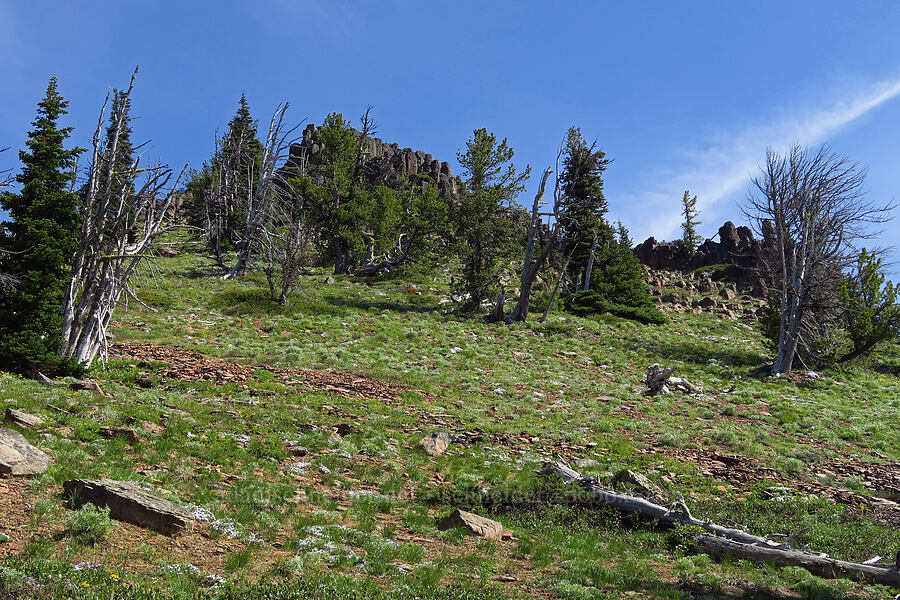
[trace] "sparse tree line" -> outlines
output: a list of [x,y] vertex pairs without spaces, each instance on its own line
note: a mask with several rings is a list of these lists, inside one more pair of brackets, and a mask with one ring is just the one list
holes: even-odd
[[[650,299],[627,229],[608,220],[603,175],[611,160],[572,126],[557,149],[555,163],[542,171],[530,211],[516,202],[530,178],[532,169],[515,165],[513,147],[484,128],[475,130],[457,157],[462,169],[454,197],[442,192],[428,175],[417,173],[401,179],[372,176],[369,140],[376,130],[370,107],[361,117],[358,131],[339,112],[328,115],[317,131],[318,152],[288,158],[299,125],[292,125],[286,102],[275,109],[263,136],[244,96],[209,158],[199,169],[177,175],[165,165],[151,163],[131,139],[131,80],[127,89],[112,91],[103,104],[86,166],[79,171],[77,159],[86,150],[64,147],[72,129],[58,125],[68,106],[52,78],[20,157],[19,191],[3,193],[0,202],[12,218],[0,238],[0,367],[18,371],[76,372],[107,353],[108,328],[115,307],[126,301],[140,301],[134,291],[134,278],[154,272],[153,242],[177,221],[189,225],[227,280],[255,271],[265,274],[272,301],[288,304],[304,267],[329,265],[337,276],[375,277],[401,268],[445,273],[460,312],[487,314],[487,320],[510,323],[526,320],[534,306],[546,315],[556,300],[575,314],[609,313],[647,323],[667,322]],[[870,204],[860,194],[864,171],[823,149],[816,153],[794,147],[786,157],[770,152],[745,207],[747,215],[774,243],[761,268],[771,293],[771,313],[761,321],[776,350],[772,373],[788,372],[797,360],[805,366],[856,359],[897,334],[900,323],[896,288],[884,278],[881,253],[856,247],[873,234],[867,225],[883,221],[894,206]],[[700,243],[697,197],[685,191],[681,201],[683,244],[691,251]],[[170,208],[184,186],[183,219],[172,220]],[[6,173],[0,173],[0,187],[12,184]]]
[[[385,176],[371,178],[368,140],[376,133],[370,106],[361,118],[358,131],[339,112],[328,115],[316,133],[322,149],[291,161],[291,168],[278,169],[272,192],[274,209],[266,214],[265,239],[248,245],[243,229],[251,222],[234,217],[247,214],[255,189],[253,168],[264,145],[256,140],[257,126],[242,96],[238,110],[209,160],[193,174],[187,187],[191,193],[190,220],[216,261],[224,267],[223,249],[245,251],[267,276],[274,301],[286,303],[302,266],[329,264],[336,275],[375,276],[412,265],[447,272],[453,294],[463,312],[478,312],[498,299],[488,318],[509,322],[526,320],[536,282],[544,309],[561,290],[567,302],[577,293],[583,309],[621,308],[626,317],[638,313],[651,323],[664,321],[644,290],[641,269],[631,250],[626,229],[608,224],[602,176],[609,160],[575,128],[570,129],[559,149],[555,167],[547,169],[530,215],[516,201],[532,171],[515,165],[513,147],[484,128],[476,130],[457,156],[463,172],[457,183],[458,196],[443,195],[428,175],[418,173],[398,182]],[[556,172],[551,199],[543,201],[548,176]],[[506,292],[520,292],[513,308],[506,310]]]

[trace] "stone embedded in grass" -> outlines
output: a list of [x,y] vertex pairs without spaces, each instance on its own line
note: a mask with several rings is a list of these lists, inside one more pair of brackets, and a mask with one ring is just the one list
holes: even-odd
[[450,443],[450,437],[448,433],[444,431],[434,432],[426,436],[419,442],[418,447],[422,449],[430,456],[437,456],[446,451]]
[[5,419],[26,428],[37,427],[43,423],[43,419],[37,416],[33,415],[11,408],[7,408],[5,414]]
[[138,437],[136,432],[133,428],[110,426],[104,426],[99,429],[98,434],[102,437],[109,439],[122,438],[132,445],[138,443]]
[[512,538],[512,534],[509,530],[504,530],[502,524],[496,521],[471,513],[457,509],[438,523],[438,528],[443,531],[451,529],[455,527],[461,527],[473,534],[493,540],[498,541]]
[[106,479],[93,480],[68,480],[62,485],[67,496],[102,507],[109,507],[112,518],[157,531],[166,535],[175,536],[192,528],[194,516],[185,508],[142,489],[132,482],[118,481]]
[[36,476],[45,473],[51,461],[50,457],[30,444],[25,437],[16,431],[0,427],[0,473],[16,476]]
[[89,380],[85,380],[83,381],[77,381],[69,384],[69,388],[76,391],[89,391],[99,395],[105,395],[105,394],[97,382]]
[[613,484],[616,489],[634,492],[638,495],[658,504],[665,504],[667,500],[665,491],[655,484],[642,474],[628,469],[624,469],[614,479]]

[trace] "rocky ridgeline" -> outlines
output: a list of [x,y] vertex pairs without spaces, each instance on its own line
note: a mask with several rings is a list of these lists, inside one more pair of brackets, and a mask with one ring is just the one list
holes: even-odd
[[756,239],[749,227],[743,226],[737,227],[729,220],[718,231],[719,242],[708,239],[698,247],[692,256],[680,240],[669,242],[659,242],[652,236],[635,247],[634,251],[641,263],[653,269],[668,269],[693,270],[704,267],[725,264],[735,265],[745,270],[749,271],[759,266],[761,260],[773,243],[773,235],[768,225],[763,226],[764,239]]
[[[442,195],[450,197],[457,197],[457,183],[451,172],[449,163],[437,160],[431,154],[409,148],[401,148],[395,143],[387,143],[378,138],[369,138],[366,149],[367,158],[364,168],[366,179],[373,185],[384,183],[390,185],[404,184],[410,175],[426,175],[436,183]],[[284,169],[297,168],[323,149],[323,145],[318,139],[318,127],[314,124],[309,124],[304,130],[301,143],[291,145],[290,156]]]
[[666,312],[693,312],[694,314],[713,313],[732,320],[740,318],[756,318],[762,315],[766,303],[764,299],[755,297],[747,289],[741,290],[738,283],[733,281],[716,281],[710,271],[704,271],[683,273],[678,271],[655,270],[645,266],[646,276],[650,294],[659,308]]

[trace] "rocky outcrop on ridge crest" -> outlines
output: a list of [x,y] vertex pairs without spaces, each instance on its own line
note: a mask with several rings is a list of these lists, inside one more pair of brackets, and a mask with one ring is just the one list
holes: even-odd
[[693,255],[689,254],[681,240],[669,242],[658,242],[655,238],[651,237],[635,247],[634,251],[641,263],[653,269],[673,269],[692,270],[703,267],[722,264],[732,264],[745,269],[754,269],[760,266],[761,259],[772,242],[773,236],[767,233],[770,227],[764,227],[764,239],[756,239],[749,227],[743,226],[737,227],[729,220],[718,231],[719,243],[709,238],[698,247]]
[[[364,168],[365,175],[370,184],[377,185],[384,183],[388,185],[404,184],[409,176],[417,174],[429,176],[437,185],[442,195],[455,198],[458,192],[456,179],[452,175],[449,163],[437,160],[431,154],[409,148],[401,148],[395,143],[387,143],[378,138],[369,138],[366,149],[367,158]],[[318,127],[314,124],[309,124],[304,130],[301,142],[291,146],[289,158],[283,169],[296,168],[323,149],[323,145],[318,139]]]

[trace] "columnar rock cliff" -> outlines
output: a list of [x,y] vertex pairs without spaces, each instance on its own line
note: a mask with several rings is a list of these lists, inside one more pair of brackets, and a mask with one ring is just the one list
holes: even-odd
[[[387,143],[378,138],[370,138],[366,148],[367,158],[364,169],[366,177],[371,184],[376,185],[383,183],[390,185],[404,184],[410,175],[426,175],[434,181],[443,195],[453,197],[457,196],[457,183],[451,172],[449,163],[438,160],[423,151],[409,148],[401,148],[395,143]],[[305,128],[301,142],[292,146],[286,168],[297,167],[322,150],[323,145],[318,139],[318,128],[314,123]]]

